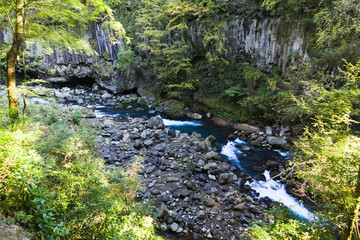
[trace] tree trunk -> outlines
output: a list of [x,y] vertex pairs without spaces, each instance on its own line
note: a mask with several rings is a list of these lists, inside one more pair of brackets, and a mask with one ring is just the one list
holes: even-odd
[[16,0],[16,19],[15,26],[13,34],[13,42],[11,48],[7,54],[7,84],[8,90],[9,110],[10,118],[14,120],[19,119],[19,112],[18,108],[19,104],[17,96],[16,87],[16,75],[17,57],[19,53],[21,45],[23,39],[24,27],[23,21],[24,9],[23,10],[25,0]]
[[360,204],[360,164],[357,177],[356,186],[353,196],[354,201],[355,199],[355,203],[352,207],[350,211],[350,215],[347,221],[347,224],[345,229],[343,233],[342,239],[345,240],[351,240],[354,231],[355,223],[358,217],[358,215]]

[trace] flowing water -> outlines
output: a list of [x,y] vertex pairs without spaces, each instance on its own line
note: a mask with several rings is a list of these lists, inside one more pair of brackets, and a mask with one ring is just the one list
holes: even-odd
[[[256,180],[248,184],[259,193],[259,197],[269,197],[271,200],[283,203],[287,207],[296,215],[301,218],[310,221],[316,220],[316,216],[313,214],[301,203],[285,191],[285,185],[278,181],[271,180],[269,171],[261,172],[260,173],[257,167],[260,166],[265,165],[266,161],[271,160],[283,161],[289,157],[290,153],[279,149],[271,150],[264,149],[251,146],[246,142],[239,139],[232,141],[227,140],[227,136],[235,130],[227,127],[219,127],[205,121],[195,121],[190,119],[176,120],[167,119],[163,118],[164,124],[169,127],[184,132],[191,133],[195,131],[206,137],[213,134],[216,138],[218,143],[222,145],[220,154],[224,155],[227,158],[238,168],[248,174],[257,179],[260,174],[264,174],[266,181]],[[96,115],[100,117],[106,115],[116,117],[120,117],[129,115],[138,117],[142,116],[151,117],[157,114],[147,108],[141,111],[134,111],[137,107],[135,104],[131,110],[125,108],[121,109],[115,109],[97,105],[95,108]],[[242,151],[240,150],[242,146],[248,146],[249,151]]]
[[[286,192],[285,185],[278,181],[271,180],[269,171],[263,172],[259,166],[264,166],[267,160],[285,161],[290,155],[290,153],[279,149],[271,150],[254,147],[239,139],[232,141],[227,140],[227,136],[235,131],[232,128],[215,126],[209,122],[205,121],[196,121],[189,119],[177,120],[167,119],[163,118],[164,124],[170,128],[184,132],[191,133],[195,131],[199,133],[204,137],[211,135],[215,135],[218,146],[222,146],[220,153],[233,163],[233,169],[238,168],[251,176],[255,179],[259,179],[260,174],[264,174],[266,181],[256,180],[248,184],[259,193],[259,197],[267,197],[274,201],[280,202],[290,209],[294,214],[303,219],[310,221],[316,220],[318,218],[303,206],[304,205]],[[143,106],[139,107],[138,105],[129,103],[120,108],[110,107],[96,104],[92,106],[97,117],[100,118],[105,116],[118,117],[118,118],[127,116],[140,117],[146,116],[147,118],[158,115],[155,111]],[[241,151],[243,146],[247,146],[247,151]],[[44,103],[45,101],[37,98],[38,103]],[[129,108],[130,104],[133,107]]]

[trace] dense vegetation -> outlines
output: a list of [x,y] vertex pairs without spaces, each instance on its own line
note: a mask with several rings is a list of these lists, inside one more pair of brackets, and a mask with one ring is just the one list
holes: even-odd
[[[135,80],[145,76],[145,82],[163,98],[173,98],[190,104],[195,100],[210,106],[207,110],[235,121],[266,124],[281,123],[291,124],[304,123],[304,135],[295,145],[295,156],[291,163],[299,184],[299,194],[315,203],[320,221],[312,224],[289,218],[283,218],[287,213],[275,217],[274,224],[266,226],[259,224],[252,227],[252,237],[260,239],[329,239],[338,233],[344,239],[359,237],[357,223],[360,204],[359,138],[358,125],[359,118],[360,26],[360,1],[346,0],[283,0],[227,1],[205,0],[186,1],[147,0],[119,1],[114,0],[109,2],[95,1],[95,6],[76,1],[61,1],[60,12],[49,11],[54,1],[43,1],[46,5],[39,5],[47,11],[33,12],[33,8],[27,9],[26,21],[9,20],[9,17],[18,16],[21,11],[14,11],[15,4],[6,4],[0,1],[5,8],[1,14],[0,27],[15,25],[20,31],[15,39],[17,51],[11,62],[16,65],[22,42],[28,37],[43,39],[46,29],[51,28],[66,34],[67,38],[54,34],[53,40],[62,41],[67,47],[79,45],[75,34],[69,35],[64,23],[72,27],[85,26],[85,21],[113,20],[123,24],[131,41],[124,50],[118,53],[118,68]],[[101,160],[95,157],[94,139],[78,113],[45,107],[31,109],[31,121],[24,125],[10,124],[4,116],[0,128],[0,164],[1,214],[8,216],[27,228],[38,239],[87,239],[91,238],[112,239],[154,239],[152,220],[132,198],[138,182],[134,172],[105,170]],[[299,22],[309,35],[307,50],[311,55],[312,61],[302,65],[263,72],[239,56],[227,58],[225,30],[229,21],[239,16],[247,18],[279,17],[287,23]],[[1,45],[1,58],[5,57],[11,46]],[[25,35],[27,26],[35,26],[35,30]],[[80,8],[70,7],[75,2]],[[38,1],[28,1],[34,5]],[[113,9],[117,19],[113,19]],[[43,135],[49,136],[45,142]]]
[[137,174],[140,164],[135,163],[126,170],[105,168],[103,159],[96,158],[95,131],[82,120],[80,111],[65,110],[55,104],[42,106],[31,107],[26,122],[8,126],[9,117],[4,114],[5,106],[5,101],[1,101],[2,112],[0,126],[0,216],[6,216],[9,222],[13,221],[25,227],[28,232],[32,235],[32,239],[155,239],[153,223],[153,219],[149,211],[149,207],[135,202],[134,197],[140,183]]
[[[298,194],[316,203],[319,220],[307,225],[296,220],[280,218],[272,226],[254,227],[254,235],[259,239],[276,239],[281,235],[295,239],[335,239],[335,234],[338,230],[343,239],[352,239],[353,235],[359,238],[357,225],[360,202],[360,176],[359,172],[360,162],[360,154],[358,150],[360,145],[359,133],[356,119],[358,112],[356,106],[360,93],[358,85],[360,81],[360,61],[356,65],[346,64],[346,70],[338,81],[330,81],[325,78],[314,79],[308,83],[308,89],[305,94],[297,98],[298,108],[304,110],[311,123],[305,127],[305,132],[300,141],[295,144],[296,154],[291,163],[298,179],[305,181],[298,181]],[[342,87],[336,87],[339,81],[344,83]],[[323,236],[329,232],[334,235]]]
[[[299,190],[302,195],[315,202],[319,210],[319,217],[325,219],[314,226],[308,226],[296,220],[278,220],[271,226],[254,229],[254,237],[272,239],[294,238],[299,239],[327,239],[334,236],[323,236],[328,232],[334,233],[337,229],[344,239],[351,239],[357,217],[360,185],[358,172],[360,164],[357,149],[359,144],[358,133],[354,124],[358,120],[359,106],[358,84],[359,80],[360,40],[360,1],[340,0],[315,1],[311,0],[219,1],[204,0],[192,1],[143,1],[130,1],[125,11],[120,11],[119,18],[130,23],[125,25],[133,40],[127,51],[118,53],[121,60],[126,56],[131,59],[121,63],[121,68],[148,69],[159,83],[156,89],[161,90],[161,97],[174,98],[187,102],[195,99],[211,106],[213,113],[238,121],[265,123],[304,123],[305,133],[302,139],[296,145],[297,153],[292,163],[300,183]],[[251,17],[279,17],[288,23],[300,22],[309,35],[308,47],[307,51],[311,53],[312,61],[302,65],[279,69],[264,73],[239,57],[230,59],[226,57],[226,46],[225,27],[234,16]],[[326,221],[336,224],[335,228]],[[198,36],[193,36],[195,30]],[[270,233],[265,234],[266,228]],[[126,10],[130,10],[130,16]]]
[[[285,0],[247,1],[213,1],[209,0],[187,1],[160,1],[143,1],[130,1],[126,4],[119,5],[118,18],[123,24],[132,40],[126,51],[119,51],[120,69],[131,69],[131,75],[135,80],[142,77],[136,73],[143,72],[148,79],[155,79],[158,85],[155,92],[161,91],[161,96],[191,102],[195,99],[208,105],[214,105],[210,110],[216,114],[240,121],[270,123],[299,121],[299,116],[293,112],[294,103],[291,96],[301,94],[303,86],[302,82],[315,72],[322,71],[327,74],[337,72],[337,67],[343,65],[343,58],[352,63],[356,63],[360,56],[359,47],[359,3],[355,1],[339,1],[331,0],[318,2],[311,0],[293,1]],[[226,25],[238,16],[259,18],[268,17],[280,17],[289,23],[300,22],[309,37],[307,51],[312,55],[312,61],[308,66],[301,68],[296,67],[281,69],[274,68],[271,72],[263,73],[239,56],[230,59],[226,57],[227,40],[225,34]],[[154,80],[150,84],[154,88]]]

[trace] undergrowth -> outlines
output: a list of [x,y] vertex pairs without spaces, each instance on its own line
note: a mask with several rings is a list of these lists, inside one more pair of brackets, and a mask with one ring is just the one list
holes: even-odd
[[[29,119],[23,123],[12,125],[7,122],[6,111],[2,111],[0,119],[0,215],[26,228],[32,239],[156,239],[154,231],[153,220],[148,206],[140,204],[134,201],[135,191],[139,188],[138,169],[137,164],[129,166],[126,170],[106,169],[102,159],[96,157],[95,134],[81,117],[81,112],[66,110],[55,104],[30,107],[28,113]],[[3,110],[5,104],[0,103]]]

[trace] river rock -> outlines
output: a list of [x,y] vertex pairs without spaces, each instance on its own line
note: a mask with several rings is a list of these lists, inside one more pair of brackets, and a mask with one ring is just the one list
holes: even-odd
[[198,211],[197,215],[198,219],[204,219],[206,215],[205,212],[206,211],[201,210],[199,211]]
[[187,189],[184,189],[183,191],[182,189],[181,196],[185,197],[189,195],[190,193],[191,192]]
[[245,146],[241,146],[240,149],[242,151],[250,151],[251,149],[251,147],[246,145]]
[[158,117],[152,117],[147,123],[147,127],[150,128],[155,128],[153,127],[157,128],[164,129],[165,127],[164,123],[162,119]]
[[277,161],[269,160],[266,162],[266,167],[269,167],[267,168],[273,169],[279,167],[279,163]]
[[173,129],[169,129],[168,131],[168,135],[174,138],[176,137],[176,131]]
[[272,127],[268,126],[267,127],[266,125],[265,130],[266,135],[271,136],[273,134]]
[[179,182],[180,180],[180,178],[176,177],[168,177],[166,180],[166,182],[170,183],[171,182]]
[[127,134],[124,134],[122,141],[125,142],[130,142],[131,140],[131,135],[129,133],[125,133]]
[[279,147],[286,148],[288,146],[288,142],[284,139],[282,137],[268,136],[267,139],[268,143],[273,146],[277,146]]
[[233,141],[237,138],[236,137],[234,134],[230,134],[227,138],[228,140]]
[[183,117],[185,115],[184,110],[185,104],[179,101],[173,100],[167,100],[160,103],[159,104],[156,108],[156,110],[162,113],[171,118],[176,119]]
[[208,152],[205,156],[207,160],[214,159],[218,157],[218,153],[211,151],[212,152]]
[[253,146],[260,147],[262,144],[262,140],[257,138],[257,139],[250,141],[250,144]]
[[112,95],[110,93],[106,92],[103,94],[102,94],[101,98],[103,99],[107,99],[112,97]]
[[210,198],[206,198],[204,201],[205,206],[210,207],[212,207],[216,205],[216,201],[214,199]]
[[0,239],[3,240],[28,240],[30,239],[26,237],[25,234],[22,229],[18,226],[13,224],[9,225],[0,220]]
[[238,131],[242,131],[256,133],[260,132],[260,129],[258,127],[252,126],[248,124],[239,123],[235,123],[232,127]]
[[178,230],[179,226],[176,222],[175,222],[171,224],[170,227],[171,231],[176,232]]
[[139,97],[137,101],[137,105],[138,104],[141,106],[146,106],[147,104],[147,102],[146,97]]
[[160,218],[164,216],[168,213],[168,209],[165,203],[161,203],[161,204],[158,209],[157,212],[158,217]]
[[144,143],[145,146],[150,147],[152,144],[153,146],[154,141],[153,143],[153,140],[149,139],[147,140],[145,140]]
[[96,116],[93,110],[89,108],[80,108],[81,113],[84,118],[96,118]]
[[280,134],[279,132],[280,137],[284,136],[285,134],[286,133],[290,131],[290,127],[288,126],[281,126],[280,129]]
[[212,117],[211,119],[214,124],[220,126],[231,126],[231,122],[228,120],[224,118],[220,117]]
[[245,208],[245,204],[243,203],[241,203],[235,206],[234,207],[233,209],[236,211],[243,211]]
[[208,135],[210,136],[207,136],[205,140],[209,147],[211,148],[214,143],[216,142],[216,138],[212,135]]
[[206,164],[203,168],[205,168],[203,169],[207,171],[210,170],[217,169],[218,167],[217,163],[214,162]]

